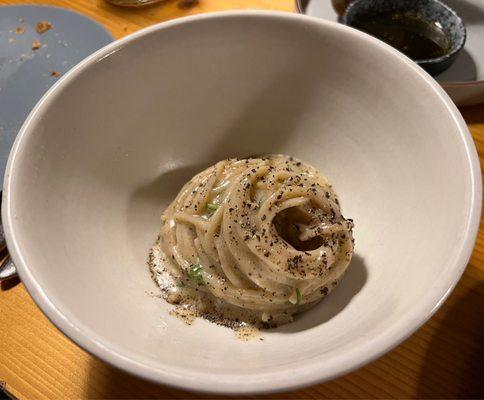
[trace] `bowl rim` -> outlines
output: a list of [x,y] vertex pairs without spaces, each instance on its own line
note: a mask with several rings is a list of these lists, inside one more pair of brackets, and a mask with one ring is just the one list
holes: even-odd
[[[7,243],[13,261],[26,288],[41,310],[53,324],[83,349],[112,365],[130,373],[153,382],[165,384],[182,389],[220,394],[246,394],[279,392],[303,387],[336,378],[371,362],[396,346],[408,337],[432,316],[445,300],[456,285],[470,258],[479,228],[482,198],[482,187],[480,165],[473,139],[458,109],[440,86],[415,63],[388,45],[362,32],[334,22],[292,13],[277,11],[241,10],[209,13],[185,17],[160,23],[133,33],[108,45],[89,56],[74,67],[48,90],[29,115],[21,128],[10,153],[4,183],[2,215]],[[67,310],[63,310],[61,302],[54,304],[36,280],[24,259],[23,253],[29,251],[20,247],[11,195],[14,190],[17,161],[26,141],[33,133],[37,119],[64,87],[86,69],[130,43],[159,30],[202,20],[217,20],[223,18],[260,18],[291,21],[336,30],[364,40],[370,45],[379,47],[391,57],[397,58],[423,80],[445,106],[452,117],[466,155],[468,165],[466,173],[470,183],[470,199],[464,234],[455,253],[457,261],[454,269],[432,288],[409,315],[391,327],[370,338],[363,344],[331,359],[313,359],[302,365],[289,365],[276,370],[263,373],[256,371],[247,375],[233,374],[221,375],[168,366],[155,368],[136,360],[136,353],[117,347],[86,327]]]
[[[439,84],[445,88],[456,88],[475,87],[479,87],[484,86],[484,80],[475,80],[473,81],[438,81]],[[296,13],[307,16],[307,17],[324,19],[324,18],[307,15],[305,9],[310,0],[295,0],[295,9]],[[467,40],[467,30],[466,28],[466,42]]]

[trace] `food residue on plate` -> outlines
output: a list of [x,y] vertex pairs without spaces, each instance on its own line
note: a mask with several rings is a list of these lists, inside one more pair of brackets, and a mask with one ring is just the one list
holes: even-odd
[[186,324],[188,325],[192,325],[198,315],[197,316],[197,311],[192,308],[188,306],[182,305],[184,306],[178,305],[170,311],[170,315],[175,316]]
[[38,50],[41,46],[41,44],[39,40],[34,40],[32,43],[32,50]]
[[[197,309],[190,305],[184,304],[182,305],[177,305],[171,310],[169,314],[179,319],[187,325],[191,326],[195,322],[196,318],[202,316]],[[264,340],[259,329],[253,326],[249,325],[241,325],[233,328],[235,332],[236,338],[242,341],[248,341],[257,340],[262,341]]]
[[60,73],[56,71],[51,71],[50,75],[53,77],[59,77],[60,75]]
[[257,340],[263,341],[264,340],[261,334],[260,330],[253,326],[242,326],[240,327],[235,329],[235,331],[237,339],[244,341]]
[[37,33],[42,34],[46,32],[52,28],[52,23],[48,21],[38,21],[36,25],[36,29]]
[[25,32],[25,28],[22,26],[18,26],[16,29],[16,34],[23,34]]

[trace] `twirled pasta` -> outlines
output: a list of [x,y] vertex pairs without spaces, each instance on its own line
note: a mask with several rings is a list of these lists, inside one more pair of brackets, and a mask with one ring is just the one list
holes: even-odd
[[192,178],[181,190],[176,198],[163,214],[160,239],[151,258],[153,275],[169,302],[187,304],[196,309],[197,314],[227,325],[243,322],[259,326],[274,326],[291,321],[293,315],[317,303],[336,286],[349,264],[353,252],[352,221],[342,217],[337,197],[327,180],[314,168],[296,159],[281,154],[258,158],[223,160]]

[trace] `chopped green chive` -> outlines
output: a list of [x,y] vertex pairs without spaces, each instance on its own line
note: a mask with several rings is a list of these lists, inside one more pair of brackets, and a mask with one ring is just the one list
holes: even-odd
[[295,293],[292,294],[288,300],[288,303],[295,305],[301,304],[300,303],[302,299],[302,295],[299,288],[296,288]]
[[207,203],[206,208],[206,210],[207,218],[212,216],[215,212],[218,209],[219,205],[214,203]]
[[198,264],[192,264],[187,272],[189,277],[194,281],[200,285],[203,284],[202,265]]
[[218,209],[219,205],[212,203],[208,203],[207,206],[206,206],[208,210],[212,211],[216,211]]

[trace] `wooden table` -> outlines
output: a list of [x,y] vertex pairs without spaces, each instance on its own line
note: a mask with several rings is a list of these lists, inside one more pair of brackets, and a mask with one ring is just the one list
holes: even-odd
[[[454,292],[434,317],[409,339],[390,353],[358,371],[328,383],[289,393],[273,395],[266,398],[430,398],[484,398],[484,227],[481,219],[481,228],[473,255],[465,273]],[[10,287],[4,285],[0,294],[0,378],[12,394],[22,399],[133,398],[204,398],[208,397],[151,384],[123,373],[92,357],[71,342],[52,325],[38,309],[22,285]],[[167,0],[161,4],[141,9],[123,9],[114,7],[101,0],[39,0],[15,1],[0,0],[1,5],[29,3],[49,4],[69,8],[90,16],[106,26],[117,38],[154,23],[188,14],[225,9],[257,8],[293,11],[293,0],[201,0],[199,4],[187,10],[178,7],[178,0]],[[477,145],[482,167],[484,162],[484,105],[462,110]]]

